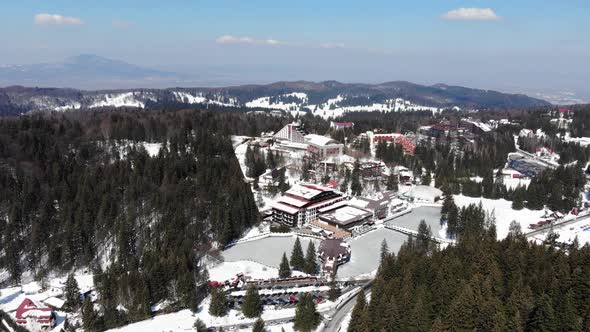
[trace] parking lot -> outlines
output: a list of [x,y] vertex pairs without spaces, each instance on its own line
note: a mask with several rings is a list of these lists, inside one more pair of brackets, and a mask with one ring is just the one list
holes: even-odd
[[[278,287],[269,287],[264,289],[260,289],[259,292],[263,306],[271,306],[274,308],[291,308],[296,306],[302,296],[307,293],[311,294],[316,304],[322,303],[328,299],[329,286],[324,284],[318,284],[313,286],[303,287],[284,288]],[[230,293],[227,298],[229,307],[235,309],[240,310],[243,303],[243,298],[245,294],[245,291],[236,291]],[[343,294],[355,288],[355,284],[346,282],[339,285]]]

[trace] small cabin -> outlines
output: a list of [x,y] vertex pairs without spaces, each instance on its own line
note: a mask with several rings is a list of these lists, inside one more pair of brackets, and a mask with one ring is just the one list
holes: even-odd
[[26,325],[30,322],[35,322],[42,327],[49,328],[53,328],[55,325],[57,316],[54,310],[28,298],[25,298],[18,308],[17,308],[15,317],[16,319],[16,323],[20,325]]

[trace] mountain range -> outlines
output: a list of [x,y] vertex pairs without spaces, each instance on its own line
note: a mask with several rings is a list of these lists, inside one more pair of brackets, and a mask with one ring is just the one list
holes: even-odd
[[33,111],[62,111],[103,107],[135,107],[142,108],[159,107],[170,104],[205,105],[216,105],[220,107],[241,107],[255,109],[280,110],[295,115],[305,111],[327,118],[335,118],[347,112],[360,111],[401,111],[424,110],[435,112],[450,108],[471,109],[520,108],[551,105],[546,101],[521,94],[510,94],[494,91],[439,84],[427,86],[403,81],[395,81],[376,84],[342,83],[335,81],[311,82],[305,81],[283,82],[261,85],[247,85],[223,87],[149,89],[141,88],[109,90],[83,90],[68,88],[42,88],[25,86],[46,86],[43,82],[52,82],[59,86],[73,85],[81,81],[117,82],[113,86],[125,85],[139,88],[146,82],[168,82],[172,85],[183,82],[176,73],[150,69],[93,55],[81,55],[56,63],[21,66],[0,66],[0,84],[20,84],[24,86],[10,86],[0,89],[0,114],[18,114]]

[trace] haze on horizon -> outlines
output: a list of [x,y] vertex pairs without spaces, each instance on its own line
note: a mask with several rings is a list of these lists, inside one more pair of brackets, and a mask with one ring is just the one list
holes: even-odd
[[96,54],[142,66],[184,74],[186,85],[227,85],[251,83],[266,83],[281,80],[333,80],[370,83],[403,80],[424,84],[443,83],[511,92],[522,92],[538,97],[573,92],[572,100],[590,101],[590,89],[586,83],[590,75],[590,2],[581,0],[542,2],[530,0],[517,1],[427,0],[418,2],[400,1],[301,1],[295,2],[220,0],[121,1],[107,0],[91,4],[70,0],[24,0],[0,4],[3,15],[0,30],[14,32],[0,34],[0,42],[6,46],[0,54],[0,65],[61,62],[68,57],[84,53]]

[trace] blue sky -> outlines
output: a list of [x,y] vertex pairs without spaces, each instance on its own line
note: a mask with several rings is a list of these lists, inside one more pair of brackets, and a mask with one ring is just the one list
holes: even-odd
[[[504,89],[571,89],[590,77],[590,16],[590,0],[555,1],[551,0],[438,0],[340,1],[176,0],[105,0],[97,1],[65,0],[19,0],[0,3],[0,43],[5,46],[0,54],[0,64],[20,64],[56,61],[79,53],[93,53],[146,66],[197,71],[207,68],[208,73],[238,68],[243,72],[240,80],[257,82],[278,79],[337,79],[347,81],[379,81],[403,79],[423,83],[441,82]],[[554,81],[554,85],[539,81]]]

